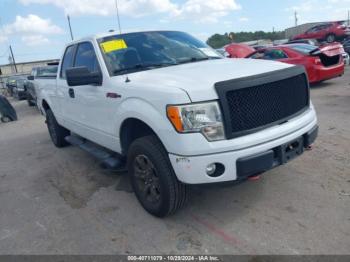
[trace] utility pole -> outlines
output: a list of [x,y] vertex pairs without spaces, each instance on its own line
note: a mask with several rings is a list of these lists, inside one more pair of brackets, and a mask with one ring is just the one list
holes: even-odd
[[17,67],[13,53],[11,45],[9,46],[12,59],[12,61],[14,65],[15,71],[15,73],[18,73]]
[[348,10],[348,26],[350,26],[350,10]]
[[68,15],[67,14],[67,18],[70,31],[70,32],[71,39],[73,42],[74,38],[71,26],[70,16]]
[[296,10],[294,14],[295,18],[295,26],[299,25],[298,24],[298,17],[297,12]]

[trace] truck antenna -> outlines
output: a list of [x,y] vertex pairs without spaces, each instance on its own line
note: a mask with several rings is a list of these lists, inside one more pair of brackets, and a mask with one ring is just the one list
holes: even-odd
[[68,14],[67,16],[68,24],[70,32],[71,39],[73,42],[74,38],[73,33],[71,25],[70,15]]
[[119,31],[120,34],[122,34],[121,25],[119,11],[118,0],[115,0],[116,9],[117,15],[117,19]]
[[[115,3],[117,15],[117,19],[120,36],[122,33],[120,18],[119,11],[118,0],[115,0]],[[127,74],[126,73],[126,78],[125,82],[127,83],[131,82]]]

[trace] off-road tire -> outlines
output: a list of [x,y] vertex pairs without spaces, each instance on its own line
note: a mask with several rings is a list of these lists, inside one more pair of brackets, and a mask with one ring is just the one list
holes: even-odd
[[3,116],[0,118],[1,122],[6,123],[13,121],[10,117],[6,116]]
[[69,143],[64,138],[70,135],[70,131],[63,127],[58,124],[56,119],[53,113],[49,108],[46,112],[46,121],[49,133],[52,141],[57,148],[61,148],[67,146]]
[[[127,165],[130,181],[137,198],[145,210],[156,217],[164,217],[172,214],[182,207],[183,207],[186,202],[188,193],[188,187],[177,179],[169,159],[167,152],[157,137],[153,136],[147,136],[135,140],[131,145],[128,152]],[[148,201],[145,191],[142,191],[143,181],[140,177],[140,174],[137,160],[143,159],[141,158],[147,159],[152,167],[152,172],[158,186],[157,190],[153,189],[155,192],[159,193],[159,200],[153,204],[149,199]]]

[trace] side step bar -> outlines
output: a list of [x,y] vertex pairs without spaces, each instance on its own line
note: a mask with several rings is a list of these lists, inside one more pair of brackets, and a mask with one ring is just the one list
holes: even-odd
[[119,156],[100,146],[83,138],[76,136],[73,135],[65,137],[65,140],[69,143],[74,146],[78,146],[78,147],[92,155],[100,161],[100,165],[102,168],[114,171],[120,171],[124,169],[125,164],[121,156]]

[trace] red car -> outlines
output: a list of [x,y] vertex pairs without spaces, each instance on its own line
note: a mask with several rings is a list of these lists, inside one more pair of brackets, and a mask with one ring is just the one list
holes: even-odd
[[257,51],[254,51],[247,55],[247,51],[252,49],[244,44],[234,44],[235,46],[239,45],[242,47],[238,49],[228,48],[226,46],[226,51],[231,55],[229,57],[273,60],[298,65],[303,65],[307,72],[310,83],[316,83],[337,77],[343,75],[345,70],[342,54],[344,50],[341,44],[338,43],[330,44],[320,47],[304,44],[291,44],[264,48]]
[[243,44],[239,44],[233,43],[234,44],[230,44],[224,47],[226,51],[229,55],[228,57],[231,58],[244,58],[250,55],[256,51],[256,49],[248,45]]
[[293,40],[304,39],[310,39],[325,40],[329,43],[333,42],[337,39],[343,39],[349,35],[350,35],[350,26],[344,21],[337,21],[339,22],[335,22],[323,23],[315,26],[306,31],[305,33],[297,35],[293,37]]

